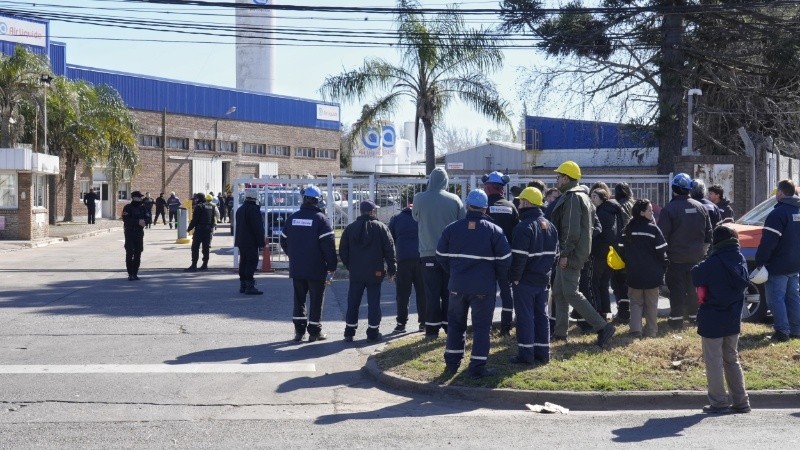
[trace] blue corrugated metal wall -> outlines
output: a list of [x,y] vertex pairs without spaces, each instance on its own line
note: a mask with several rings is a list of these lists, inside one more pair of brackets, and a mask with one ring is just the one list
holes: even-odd
[[66,72],[66,44],[59,42],[52,42],[50,45],[50,60],[53,73],[58,76],[65,76]]
[[[649,147],[655,145],[653,133],[623,124],[540,117],[536,116],[526,116],[525,121],[526,130],[535,130],[539,132],[540,150],[557,149],[627,148],[634,148]],[[526,133],[526,147],[531,148],[532,133]]]
[[[85,67],[67,65],[67,77],[71,79],[81,79],[94,84],[107,84],[117,89],[130,108],[143,110],[160,111],[166,109],[169,113],[218,118],[227,117],[231,119],[294,126],[339,130],[339,122],[317,120],[317,105],[329,103],[241,91],[220,87],[192,84],[176,81],[108,71]],[[232,106],[236,106],[236,112],[226,117],[225,112]]]

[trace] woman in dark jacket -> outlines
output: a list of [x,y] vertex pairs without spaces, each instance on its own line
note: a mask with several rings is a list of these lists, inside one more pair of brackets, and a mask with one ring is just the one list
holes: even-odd
[[[660,230],[653,221],[653,210],[651,202],[645,198],[635,201],[631,211],[632,217],[624,229],[617,248],[626,265],[628,290],[630,301],[630,330],[634,336],[656,337],[657,332],[657,318],[658,294],[659,288],[663,283],[667,262],[666,254],[667,244]],[[645,319],[644,332],[642,328],[642,320],[643,314]]]
[[614,200],[610,200],[610,194],[606,189],[598,188],[591,192],[591,201],[595,205],[596,211],[602,230],[598,236],[593,237],[592,244],[593,267],[592,274],[592,286],[597,305],[598,312],[602,315],[611,314],[609,287],[612,271],[605,260],[610,246],[617,244],[617,234],[621,232],[624,225],[622,208]]
[[737,350],[746,288],[749,284],[747,265],[746,261],[740,250],[737,231],[722,224],[714,229],[712,253],[707,259],[691,269],[691,274],[694,287],[705,287],[705,298],[698,296],[700,303],[697,319],[698,327],[697,332],[702,338],[702,347],[708,385],[708,396],[710,404],[703,408],[704,413],[750,413],[750,406]]

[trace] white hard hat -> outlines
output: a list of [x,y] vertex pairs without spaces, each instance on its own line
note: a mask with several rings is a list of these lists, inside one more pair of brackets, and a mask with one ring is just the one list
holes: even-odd
[[258,189],[256,188],[246,188],[244,191],[244,196],[246,199],[250,199],[257,200],[258,196]]
[[755,284],[762,284],[766,282],[768,278],[768,272],[765,266],[756,267],[750,274],[749,277],[750,281]]

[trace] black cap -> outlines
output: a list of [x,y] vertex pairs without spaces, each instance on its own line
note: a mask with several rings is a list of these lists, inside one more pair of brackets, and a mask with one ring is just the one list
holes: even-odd
[[133,191],[131,194],[131,198],[138,197],[143,197],[142,193],[139,191]]
[[716,244],[730,239],[734,239],[738,240],[738,232],[734,229],[728,226],[722,225],[716,227],[713,231],[713,243]]
[[367,213],[377,209],[377,207],[374,202],[373,202],[369,200],[365,200],[360,203],[360,209],[361,213]]

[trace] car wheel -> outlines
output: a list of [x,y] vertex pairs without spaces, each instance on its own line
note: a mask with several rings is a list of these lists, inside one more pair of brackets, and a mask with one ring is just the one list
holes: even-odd
[[763,322],[767,317],[767,313],[768,309],[765,297],[763,285],[751,285],[748,288],[746,294],[745,304],[743,309],[742,320],[748,322]]

